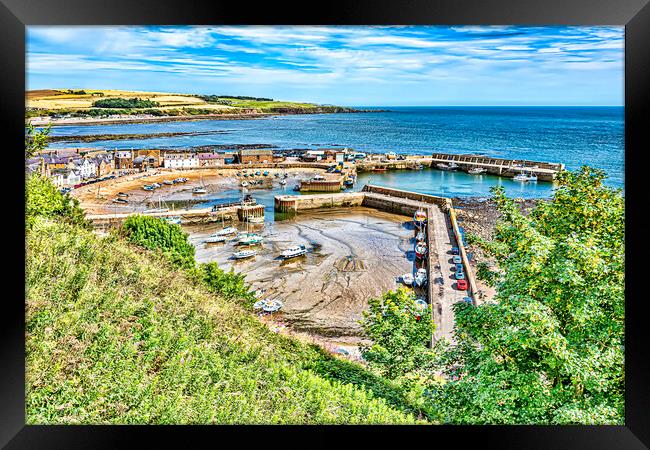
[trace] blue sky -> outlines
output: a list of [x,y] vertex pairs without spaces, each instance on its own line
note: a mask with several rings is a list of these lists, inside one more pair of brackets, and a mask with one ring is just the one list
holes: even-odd
[[624,27],[398,26],[288,26],[130,27],[30,26],[27,30],[27,89],[64,88],[116,89],[224,95],[247,95],[285,100],[347,105],[624,105]]

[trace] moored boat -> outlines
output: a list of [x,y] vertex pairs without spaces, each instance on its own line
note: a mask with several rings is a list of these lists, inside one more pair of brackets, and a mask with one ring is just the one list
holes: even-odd
[[427,215],[425,211],[421,209],[420,209],[415,212],[414,217],[414,221],[416,225],[416,226],[420,227],[425,223],[427,219]]
[[123,204],[128,204],[128,200],[124,199],[125,198],[121,198],[117,197],[119,198],[115,198],[111,201],[114,203]]
[[281,253],[281,257],[284,259],[288,259],[296,257],[301,256],[307,253],[307,248],[303,245],[298,245],[290,247]]
[[219,235],[215,233],[211,235],[206,238],[205,243],[217,243],[224,242],[228,239],[226,235]]
[[237,251],[232,255],[234,259],[242,259],[252,257],[256,255],[258,251],[250,249],[246,249],[246,250]]
[[426,256],[427,252],[427,247],[426,243],[422,242],[418,242],[415,247],[415,254],[418,259],[422,259]]
[[234,234],[238,232],[237,228],[233,227],[228,227],[220,230],[214,233],[213,235],[220,236],[226,236]]
[[440,163],[436,164],[436,167],[441,170],[452,171],[458,169],[459,166],[456,163],[452,162],[448,164],[444,163]]
[[241,246],[252,245],[260,244],[263,240],[263,237],[254,233],[248,233],[247,235],[242,237],[238,239],[237,244]]
[[513,177],[513,180],[516,181],[526,182],[533,181],[537,181],[537,176],[531,173],[529,175],[524,172],[521,173]]
[[246,181],[242,181],[241,185],[242,187],[246,187],[250,184]]
[[162,182],[166,185],[172,185],[175,183],[171,180],[165,180]]
[[125,198],[129,197],[129,194],[124,192],[118,192],[117,195],[117,197],[125,197]]
[[165,217],[162,219],[171,224],[173,224],[180,225],[182,222],[182,220],[180,216],[174,216],[170,217]]
[[487,170],[484,168],[479,167],[475,167],[468,170],[469,175],[470,174],[477,175],[485,173]]
[[402,275],[401,279],[404,285],[410,286],[413,284],[414,280],[414,278],[412,274],[411,273],[407,273],[403,275]]
[[425,230],[419,230],[416,236],[416,241],[421,242],[422,242],[426,240],[426,235],[424,231]]
[[203,194],[207,193],[207,190],[203,187],[196,187],[192,189],[192,193],[195,194]]
[[414,282],[418,287],[422,287],[426,285],[427,281],[427,274],[426,269],[422,268],[418,269],[416,274],[414,278]]
[[149,185],[143,185],[142,188],[143,189],[147,191],[153,191],[155,188],[153,186]]

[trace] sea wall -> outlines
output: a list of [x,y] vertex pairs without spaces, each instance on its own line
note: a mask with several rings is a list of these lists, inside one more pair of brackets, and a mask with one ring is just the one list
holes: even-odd
[[360,192],[353,193],[344,193],[322,194],[287,196],[275,196],[275,211],[280,212],[293,212],[305,210],[321,208],[344,207],[361,206],[364,198],[364,193]]
[[445,212],[448,205],[447,198],[401,190],[380,186],[366,184],[363,189],[363,192],[367,192],[385,195],[399,198],[403,198],[416,201],[427,203],[435,204],[441,207]]

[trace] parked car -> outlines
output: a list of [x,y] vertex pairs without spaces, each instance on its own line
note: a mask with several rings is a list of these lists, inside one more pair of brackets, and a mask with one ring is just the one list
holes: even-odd
[[462,258],[458,255],[454,255],[452,259],[454,264],[462,264]]
[[465,280],[459,280],[456,282],[456,286],[458,290],[466,291],[468,287],[467,281]]
[[452,247],[451,251],[452,253],[452,255],[459,255],[459,248],[457,247]]
[[459,263],[454,265],[454,271],[458,272],[459,271],[463,271],[464,269],[463,265]]
[[464,280],[465,278],[464,272],[462,271],[459,271],[455,272],[455,278],[458,280]]

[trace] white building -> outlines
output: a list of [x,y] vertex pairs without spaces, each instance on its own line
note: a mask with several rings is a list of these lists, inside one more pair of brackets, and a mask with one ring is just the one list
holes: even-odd
[[192,153],[181,153],[175,152],[171,153],[165,153],[163,167],[173,169],[178,169],[199,168],[199,159],[196,154]]
[[82,179],[86,179],[91,177],[95,177],[97,172],[97,166],[96,162],[89,158],[82,158],[74,160],[73,159],[74,169],[78,170],[80,175]]

